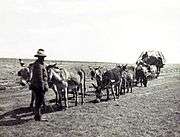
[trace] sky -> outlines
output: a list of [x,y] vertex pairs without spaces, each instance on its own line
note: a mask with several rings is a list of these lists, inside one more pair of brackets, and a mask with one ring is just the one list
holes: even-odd
[[110,62],[125,63],[135,63],[143,50],[160,50],[165,56],[167,63],[180,63],[180,0],[7,0],[5,1],[0,1],[0,57],[33,58],[39,48],[44,48],[48,60],[62,60]]

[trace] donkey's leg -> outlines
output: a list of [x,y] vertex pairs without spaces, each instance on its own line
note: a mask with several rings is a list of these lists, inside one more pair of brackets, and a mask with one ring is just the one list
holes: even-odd
[[107,100],[110,100],[109,91],[108,87],[106,88],[107,92]]
[[73,99],[76,98],[76,91],[73,89],[72,88]]
[[118,96],[123,94],[122,91],[122,85],[123,87],[122,78],[119,84],[119,95]]
[[125,78],[124,81],[123,87],[124,93],[123,94],[127,93],[126,92],[126,83],[127,85]]
[[131,92],[132,93],[133,81],[134,80],[130,81],[130,86],[129,84]]
[[159,76],[160,72],[160,68],[161,67],[157,66],[156,78]]
[[117,98],[119,98],[120,94],[120,85],[118,83],[117,88]]
[[58,90],[56,85],[53,85],[52,88],[54,92],[56,97],[55,100],[56,104],[58,104],[59,98]]
[[85,97],[84,93],[84,89],[82,84],[80,84],[80,88],[81,96],[81,105],[84,104],[84,97]]
[[127,79],[126,82],[127,93],[129,93],[129,86],[130,88],[129,82]]
[[75,106],[77,106],[78,102],[78,97],[79,93],[78,89],[79,90],[77,86],[71,90],[73,91],[73,92],[75,96]]
[[115,95],[115,90],[114,92],[115,86],[113,84],[111,87],[111,91],[113,95],[114,100],[116,100]]
[[65,107],[66,108],[68,108],[68,87],[65,87],[64,90],[65,93],[64,94]]
[[115,94],[118,99],[119,97],[119,81],[115,86]]
[[143,82],[144,87],[147,87],[147,79],[148,78],[144,77]]
[[124,79],[124,82],[122,86],[123,92],[123,96],[126,92],[126,83]]
[[76,98],[75,102],[75,106],[77,106],[78,102],[78,98],[79,92],[77,86],[74,90],[76,91],[74,91],[75,93],[75,98]]
[[138,85],[141,84],[141,76],[137,75],[139,76],[136,76],[137,80],[136,82],[136,86],[140,86]]
[[84,82],[82,84],[82,91],[85,99],[86,91],[85,79]]
[[62,108],[62,89],[59,89],[58,92],[58,103],[60,108]]
[[125,95],[126,91],[126,87],[123,87],[123,92],[124,90],[123,95]]
[[143,85],[143,78],[142,77],[140,78],[141,88]]
[[117,98],[118,94],[118,87],[119,86],[115,85],[115,95]]
[[86,91],[86,86],[84,82],[83,87],[84,97],[85,99]]
[[122,87],[120,87],[120,94],[118,95],[122,95],[123,94],[122,91]]
[[69,92],[69,89],[71,89],[72,95],[73,93],[73,98],[75,101],[75,106],[77,106],[78,102],[79,88],[76,86],[71,86],[73,87],[69,88],[68,89]]

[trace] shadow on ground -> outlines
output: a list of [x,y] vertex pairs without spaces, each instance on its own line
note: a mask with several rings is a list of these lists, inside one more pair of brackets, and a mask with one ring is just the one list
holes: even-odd
[[[32,120],[34,120],[33,115],[33,109],[29,107],[21,107],[5,113],[1,115],[0,116],[0,126],[8,126],[21,125]],[[43,108],[42,109],[42,114],[51,113],[63,110],[63,108],[61,108],[57,105],[50,105]]]

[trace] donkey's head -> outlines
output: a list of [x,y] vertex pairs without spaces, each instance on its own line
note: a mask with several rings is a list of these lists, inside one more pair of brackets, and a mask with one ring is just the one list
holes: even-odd
[[49,82],[52,81],[54,73],[56,72],[53,71],[53,67],[54,68],[58,67],[56,66],[57,64],[56,63],[52,65],[48,65],[46,68],[48,76],[48,80]]
[[21,78],[20,83],[23,87],[24,86],[29,82],[31,81],[33,68],[33,64],[30,64],[26,67],[21,68],[18,72],[18,76]]
[[100,101],[102,97],[102,90],[101,86],[97,86],[94,84],[92,84],[95,89],[95,93],[97,102],[101,102]]
[[60,68],[56,66],[58,64],[52,64],[54,65],[49,65],[46,67],[48,76],[48,82],[61,82],[66,79],[67,79],[67,73],[64,68]]
[[101,66],[97,67],[90,67],[89,65],[90,73],[91,80],[95,80],[94,79],[99,81],[100,80],[102,79],[102,70],[101,72],[102,67]]

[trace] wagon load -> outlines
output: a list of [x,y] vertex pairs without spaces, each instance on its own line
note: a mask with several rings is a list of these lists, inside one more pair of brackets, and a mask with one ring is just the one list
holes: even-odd
[[157,51],[143,51],[139,57],[136,63],[137,65],[141,64],[142,66],[147,67],[147,68],[149,71],[149,76],[158,77],[160,73],[160,69],[163,68],[164,64],[165,66],[165,58],[163,54],[161,53],[163,52]]

